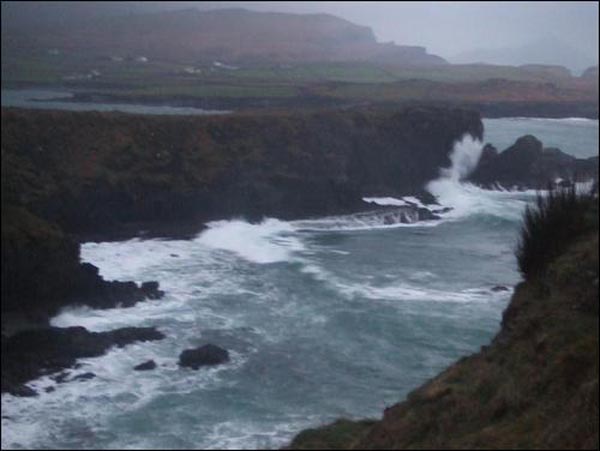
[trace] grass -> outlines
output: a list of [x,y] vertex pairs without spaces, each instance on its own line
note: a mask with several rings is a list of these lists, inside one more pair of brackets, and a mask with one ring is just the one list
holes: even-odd
[[526,281],[543,275],[549,264],[569,246],[576,239],[598,225],[598,202],[593,190],[586,193],[578,193],[575,187],[570,188],[549,190],[547,195],[538,194],[535,204],[527,208],[525,212],[516,254],[519,270]]

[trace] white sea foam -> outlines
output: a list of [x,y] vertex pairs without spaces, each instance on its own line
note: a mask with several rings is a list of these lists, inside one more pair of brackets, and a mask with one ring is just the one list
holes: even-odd
[[494,301],[498,296],[485,287],[476,289],[472,288],[457,291],[443,290],[418,286],[408,283],[399,283],[381,286],[374,286],[364,283],[360,284],[348,283],[342,283],[337,280],[336,284],[339,290],[345,295],[352,298],[358,296],[374,300],[398,302],[405,301],[432,302],[467,303],[478,303]]
[[447,219],[458,219],[471,215],[485,214],[515,220],[519,219],[527,203],[535,194],[535,190],[514,192],[506,190],[495,191],[482,189],[463,181],[476,167],[482,152],[482,143],[469,135],[465,135],[462,140],[455,143],[453,151],[450,156],[451,167],[440,169],[440,177],[428,183],[426,188],[443,206],[453,208],[442,216]]
[[362,200],[368,203],[373,203],[382,206],[415,206],[421,208],[426,207],[419,199],[413,196],[405,196],[399,199],[392,197],[363,197]]
[[300,251],[305,248],[297,237],[293,236],[294,228],[287,222],[274,219],[267,219],[258,224],[252,224],[242,220],[216,221],[208,224],[209,229],[201,233],[195,241],[211,248],[230,251],[251,262],[263,264],[280,262],[289,260],[291,253],[295,251]]
[[[200,371],[180,369],[177,364],[175,349],[178,344],[172,340],[166,339],[159,342],[133,344],[121,349],[114,349],[104,356],[79,360],[81,368],[70,371],[70,377],[86,372],[93,372],[97,376],[88,380],[56,384],[48,375],[28,384],[40,394],[34,398],[19,398],[6,394],[2,394],[2,449],[23,447],[27,449],[44,448],[58,438],[62,439],[72,433],[75,424],[85,434],[79,440],[93,440],[88,446],[97,445],[95,436],[101,435],[117,412],[121,415],[128,412],[132,413],[141,409],[158,396],[169,394],[181,395],[201,389],[210,390],[223,385],[223,372],[239,369],[248,359],[235,352],[230,352],[230,362],[225,365],[207,368]],[[132,371],[133,366],[152,358],[159,365],[156,370],[149,372]],[[54,387],[55,391],[48,393],[44,392],[46,387]],[[112,439],[120,442],[117,436]]]
[[411,205],[407,201],[403,199],[399,199],[392,197],[363,197],[363,201],[368,203],[372,203],[383,206],[406,206]]
[[310,232],[341,232],[399,228],[402,227],[432,227],[438,225],[440,221],[420,221],[416,220],[416,213],[411,211],[402,212],[402,211],[395,212],[391,211],[386,212],[380,211],[352,215],[334,216],[316,219],[291,221],[290,223],[297,231]]

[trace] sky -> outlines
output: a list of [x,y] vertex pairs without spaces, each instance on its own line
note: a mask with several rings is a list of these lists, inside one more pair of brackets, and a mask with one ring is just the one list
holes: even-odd
[[[540,1],[520,2],[373,2],[279,2],[191,1],[151,2],[69,2],[87,8],[106,8],[111,4],[133,10],[177,9],[195,7],[206,9],[237,7],[260,11],[270,11],[296,13],[329,13],[346,19],[357,24],[371,27],[380,42],[394,41],[398,44],[425,46],[429,52],[443,57],[452,62],[475,62],[479,60],[491,63],[516,64],[532,63],[561,64],[576,70],[598,64],[598,2],[544,2]],[[64,6],[67,2],[55,2]]]

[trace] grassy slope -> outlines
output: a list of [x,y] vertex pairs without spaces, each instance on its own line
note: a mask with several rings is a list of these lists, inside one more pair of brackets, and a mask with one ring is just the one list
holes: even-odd
[[301,433],[289,447],[293,449],[328,449],[477,448],[511,448],[598,449],[598,361],[598,257],[597,202],[593,214],[596,230],[581,237],[549,265],[544,275],[519,284],[503,319],[502,330],[490,345],[478,353],[460,360],[438,376],[412,392],[405,401],[386,409],[382,420],[373,424],[345,421]]

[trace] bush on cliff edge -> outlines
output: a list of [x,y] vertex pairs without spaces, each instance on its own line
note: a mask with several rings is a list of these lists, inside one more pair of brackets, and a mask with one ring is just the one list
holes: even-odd
[[574,186],[560,189],[550,189],[547,194],[538,194],[535,204],[527,207],[525,212],[516,254],[519,269],[525,280],[531,280],[543,274],[550,263],[568,247],[573,242],[598,225],[598,209],[597,184],[588,192],[578,192]]

